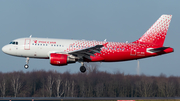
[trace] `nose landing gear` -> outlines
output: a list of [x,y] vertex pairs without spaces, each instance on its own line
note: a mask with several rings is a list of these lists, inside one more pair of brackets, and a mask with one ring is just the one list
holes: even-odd
[[27,57],[26,60],[26,64],[24,66],[25,69],[28,69],[29,67],[28,62],[29,64],[29,57]]
[[82,66],[81,65],[80,70],[83,74],[86,70],[86,69],[84,65],[84,62],[81,62]]

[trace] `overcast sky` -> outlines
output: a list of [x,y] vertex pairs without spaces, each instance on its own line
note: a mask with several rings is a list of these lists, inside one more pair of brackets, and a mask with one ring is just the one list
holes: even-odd
[[[140,59],[140,74],[158,76],[162,73],[168,76],[174,75],[175,76],[180,76],[180,63],[179,65],[180,57],[180,53],[178,52],[180,49],[180,6],[179,7],[180,1],[178,0],[111,0],[0,0],[0,41],[1,39],[0,46],[2,47],[10,42],[11,40],[23,37],[29,37],[31,34],[34,37],[51,38],[74,39],[79,39],[94,40],[103,41],[105,38],[107,41],[122,42],[131,42],[136,40],[142,36],[162,14],[171,14],[173,15],[164,45],[165,46],[170,46],[174,48],[175,52],[156,57],[152,57],[144,59]],[[50,65],[50,64],[48,59],[30,59],[29,69],[25,70],[23,66],[24,66],[26,59],[21,57],[17,57],[11,56],[4,54],[1,50],[0,55],[0,71],[5,72],[22,71],[43,70],[54,70],[64,73],[62,72],[68,71],[72,73],[76,73],[79,72],[80,63],[71,64],[64,66],[59,67]],[[98,63],[99,67],[99,70],[114,73],[117,71],[123,72],[126,74],[137,74],[137,59],[132,61],[121,62],[103,63]]]

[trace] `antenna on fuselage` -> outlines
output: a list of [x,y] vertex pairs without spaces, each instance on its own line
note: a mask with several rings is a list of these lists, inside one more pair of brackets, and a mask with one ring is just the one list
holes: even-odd
[[28,36],[31,38],[32,36],[33,35]]
[[105,43],[107,39],[105,39],[104,41]]
[[128,43],[128,41],[125,42]]

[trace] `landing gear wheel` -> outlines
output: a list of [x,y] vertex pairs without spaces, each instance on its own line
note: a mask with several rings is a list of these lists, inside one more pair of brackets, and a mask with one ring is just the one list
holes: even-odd
[[83,74],[86,70],[85,66],[81,66],[80,69],[80,70]]
[[24,66],[25,69],[28,69],[29,65],[28,66],[29,61],[29,57],[27,57],[26,60],[26,64]]
[[29,66],[26,64],[24,66],[25,69],[28,69]]

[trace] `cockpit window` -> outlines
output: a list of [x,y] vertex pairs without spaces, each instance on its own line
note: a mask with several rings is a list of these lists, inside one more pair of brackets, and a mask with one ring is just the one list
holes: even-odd
[[13,41],[8,44],[18,45],[18,42]]
[[15,42],[12,42],[12,44],[15,44]]

